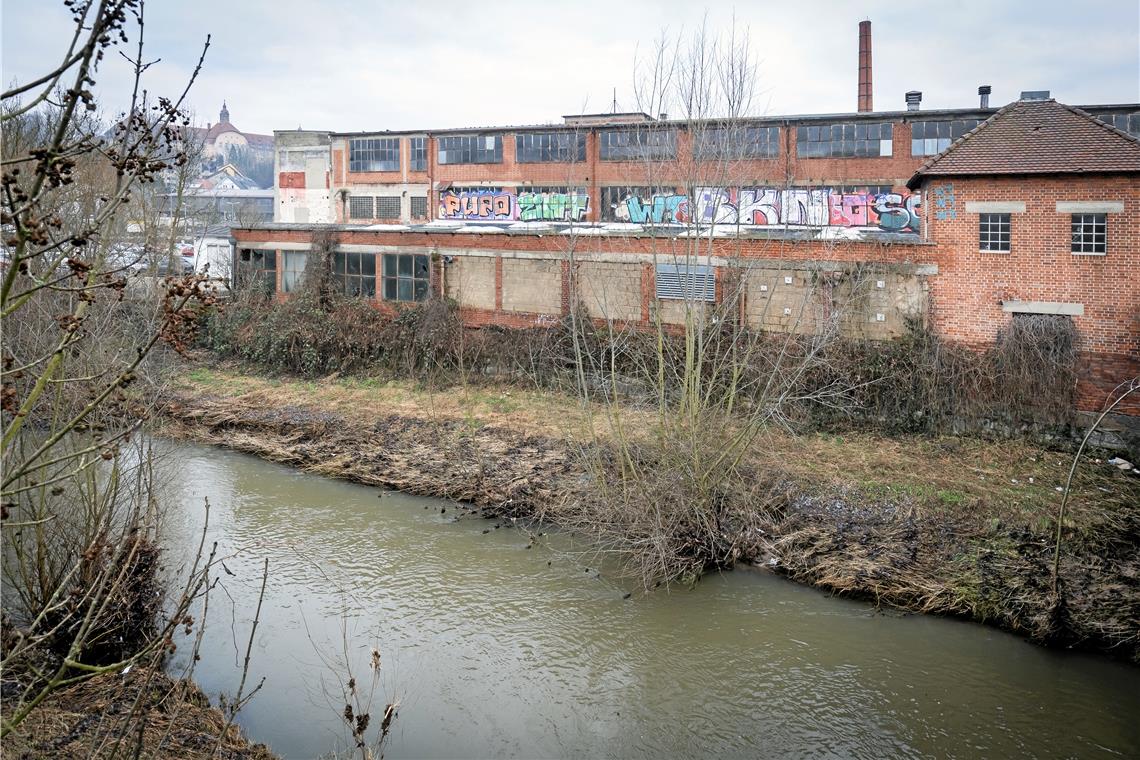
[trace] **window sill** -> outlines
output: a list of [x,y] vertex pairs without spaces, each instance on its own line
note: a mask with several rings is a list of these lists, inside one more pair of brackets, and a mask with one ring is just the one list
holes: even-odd
[[1095,252],[1081,252],[1071,251],[1071,256],[1096,257],[1106,258],[1107,252],[1093,253]]
[[1009,255],[1011,252],[1011,250],[985,250],[979,249],[979,254],[988,254]]

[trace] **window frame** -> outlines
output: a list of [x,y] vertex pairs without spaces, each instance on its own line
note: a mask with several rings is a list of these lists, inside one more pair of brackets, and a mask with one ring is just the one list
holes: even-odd
[[1070,228],[1071,234],[1070,251],[1073,255],[1096,256],[1107,256],[1107,214],[1103,212],[1081,212],[1070,214]]
[[632,128],[604,130],[598,132],[599,159],[603,161],[615,162],[619,161],[672,160],[676,158],[677,148],[677,130],[672,128]]
[[[864,122],[858,121],[800,125],[796,127],[796,158],[890,158],[893,154],[893,122],[885,121]],[[876,150],[871,150],[871,143],[876,143]],[[879,133],[874,137],[870,137],[873,131]]]
[[277,291],[277,251],[273,249],[256,249],[244,248],[238,250],[238,259],[235,273],[238,287],[243,287],[260,281],[262,291],[269,296],[274,296]]
[[365,252],[350,252],[334,251],[330,263],[330,280],[337,285],[338,292],[349,298],[359,297],[376,299],[376,254]]
[[[410,206],[409,217],[413,219],[424,219],[428,218],[428,200],[427,196],[410,196]],[[419,213],[417,213],[417,205],[420,205]]]
[[515,134],[515,159],[517,163],[577,163],[586,161],[586,136],[584,132],[568,130],[552,130],[539,132],[520,132]]
[[439,165],[486,164],[503,164],[503,145],[502,134],[466,134],[464,135],[450,135],[437,138],[437,147]]
[[1012,241],[1011,228],[1012,214],[1008,212],[983,212],[978,214],[978,247],[980,253],[1010,253],[1012,248]]
[[409,137],[409,171],[427,171],[427,137]]
[[[308,261],[308,251],[287,251],[282,251],[281,272],[281,293],[290,293],[296,291],[304,282]],[[300,266],[295,265],[300,261]]]
[[[776,126],[719,126],[706,128],[697,132],[693,141],[693,156],[699,160],[750,159],[771,159],[779,157],[780,147],[780,128]],[[733,130],[744,139],[732,139]]]
[[[347,218],[351,220],[357,219],[362,220],[368,220],[375,219],[375,200],[374,196],[368,195],[350,195],[348,198],[348,211]],[[362,212],[366,206],[368,214],[358,213],[358,209]]]
[[[431,298],[431,262],[429,254],[392,253],[383,253],[382,257],[380,277],[380,297],[384,302],[403,303],[413,303],[426,301]],[[403,265],[406,260],[407,266]]]
[[[400,196],[375,196],[375,209],[373,218],[389,220],[394,219],[400,219],[402,214],[402,204]],[[381,212],[381,206],[392,208],[394,203],[395,214]]]
[[400,137],[363,137],[349,139],[349,172],[399,172],[401,167],[400,144]]

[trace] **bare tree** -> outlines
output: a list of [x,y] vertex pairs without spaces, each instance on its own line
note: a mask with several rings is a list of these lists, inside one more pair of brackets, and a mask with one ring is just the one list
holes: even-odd
[[[602,402],[603,420],[582,455],[598,486],[589,497],[559,506],[557,519],[592,534],[602,546],[617,552],[646,585],[698,577],[706,568],[730,566],[740,557],[775,494],[753,453],[771,426],[791,426],[795,410],[807,404],[845,404],[848,389],[832,384],[806,391],[805,377],[826,360],[824,350],[840,333],[845,308],[865,291],[865,271],[823,272],[800,285],[795,304],[776,320],[767,319],[766,305],[745,305],[744,290],[750,278],[771,277],[772,269],[743,254],[740,219],[731,208],[726,190],[747,183],[752,160],[766,156],[768,134],[755,128],[756,65],[748,32],[733,26],[719,36],[704,25],[692,34],[658,38],[651,55],[636,66],[635,93],[638,106],[651,120],[626,129],[629,183],[662,195],[647,200],[631,196],[616,218],[628,222],[649,250],[651,274],[657,285],[648,317],[653,328],[645,332],[641,316],[632,314],[621,286],[606,287],[581,238],[571,252],[575,275],[575,354],[583,399]],[[651,410],[630,410],[630,397],[643,396]],[[758,326],[778,322],[780,334],[766,334]]]
[[[159,345],[181,351],[192,334],[198,308],[212,300],[200,277],[170,276],[139,292],[127,286],[133,251],[148,248],[167,255],[178,226],[161,221],[155,191],[166,176],[184,174],[191,158],[180,146],[180,130],[188,124],[182,105],[201,68],[209,39],[182,93],[177,98],[153,97],[143,88],[143,75],[154,64],[143,56],[144,0],[67,0],[75,30],[60,64],[44,75],[3,93],[2,215],[4,266],[0,283],[0,317],[3,321],[3,423],[0,487],[3,525],[3,671],[21,686],[16,697],[5,697],[0,735],[6,736],[55,691],[105,673],[124,672],[136,663],[158,663],[173,646],[174,630],[192,625],[190,611],[208,585],[213,557],[201,547],[178,589],[160,595],[156,534],[160,513],[153,494],[149,447],[135,442],[157,388],[139,388],[139,378],[150,378],[148,359]],[[92,91],[99,67],[109,55],[121,55],[135,73],[125,110],[108,125],[95,117],[98,107]]]

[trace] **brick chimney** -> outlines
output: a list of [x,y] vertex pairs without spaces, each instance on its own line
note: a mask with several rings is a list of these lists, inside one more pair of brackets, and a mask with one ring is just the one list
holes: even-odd
[[865,20],[859,23],[859,54],[858,77],[858,112],[873,112],[872,79],[872,55],[871,24],[870,20]]

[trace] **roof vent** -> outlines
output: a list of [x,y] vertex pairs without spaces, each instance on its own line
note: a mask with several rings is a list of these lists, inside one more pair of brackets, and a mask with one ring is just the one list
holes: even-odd
[[922,95],[921,91],[909,91],[905,93],[905,98],[908,111],[918,111],[922,99]]
[[1022,91],[1020,95],[1020,100],[1046,100],[1050,99],[1050,91],[1046,90],[1041,90],[1037,91]]
[[667,112],[660,112],[658,117],[660,121],[668,121],[669,116]]
[[983,85],[978,87],[978,94],[980,97],[980,109],[989,109],[989,97],[992,91],[992,87],[989,85]]

